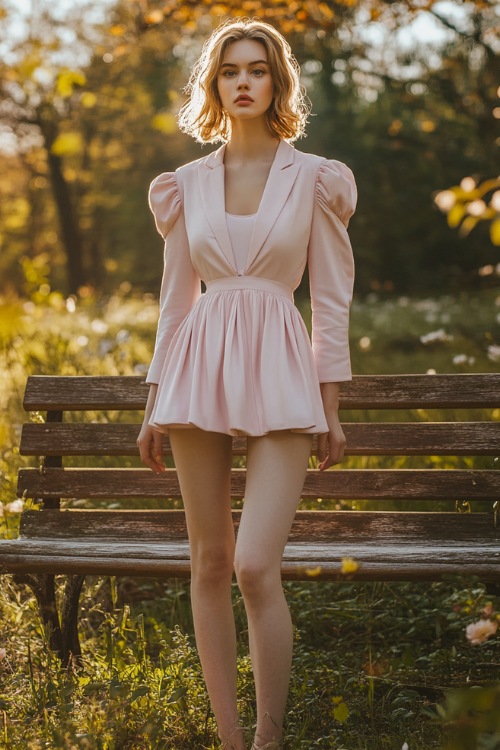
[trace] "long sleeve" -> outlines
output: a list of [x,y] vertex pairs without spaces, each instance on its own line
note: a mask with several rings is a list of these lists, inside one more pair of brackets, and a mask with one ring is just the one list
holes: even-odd
[[319,167],[316,184],[315,203],[308,252],[308,261],[312,315],[312,346],[320,382],[339,382],[352,380],[348,334],[350,305],[352,300],[354,277],[354,263],[352,249],[347,230],[350,218],[355,211],[357,199],[357,189],[352,171],[344,163],[334,160],[325,160]]
[[154,354],[146,379],[149,384],[158,383],[167,351],[173,336],[182,321],[197,301],[201,293],[200,280],[191,262],[188,239],[186,232],[181,198],[179,192],[175,173],[163,173],[152,182],[149,191],[149,205],[153,213],[158,231],[165,241],[164,252],[164,267],[160,295],[160,312]]

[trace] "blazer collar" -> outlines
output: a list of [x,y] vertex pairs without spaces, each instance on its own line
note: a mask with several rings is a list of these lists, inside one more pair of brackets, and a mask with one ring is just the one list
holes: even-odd
[[[245,272],[249,270],[261,249],[284,206],[297,176],[300,166],[295,157],[295,148],[282,139],[278,146],[268,177],[256,217]],[[225,214],[224,158],[226,143],[199,162],[199,177],[202,200],[207,218],[224,255],[232,268],[236,270]]]

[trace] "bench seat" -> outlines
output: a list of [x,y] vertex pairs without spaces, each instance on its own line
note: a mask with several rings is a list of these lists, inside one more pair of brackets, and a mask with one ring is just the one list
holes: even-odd
[[[360,565],[354,576],[358,580],[434,580],[459,573],[480,575],[483,581],[500,581],[500,535],[494,525],[493,513],[338,511],[298,511],[282,561],[282,577],[287,580],[342,579],[341,564],[343,558],[352,558]],[[189,551],[183,511],[140,511],[44,510],[42,525],[39,511],[25,512],[24,533],[28,536],[2,542],[2,562],[11,572],[107,574],[111,569],[115,575],[174,577],[190,577]],[[233,511],[236,531],[241,511]]]

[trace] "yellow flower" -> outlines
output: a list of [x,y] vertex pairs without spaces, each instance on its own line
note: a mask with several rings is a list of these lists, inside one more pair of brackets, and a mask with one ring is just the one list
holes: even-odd
[[359,568],[359,564],[352,558],[348,557],[343,557],[341,563],[341,570],[342,574],[348,574],[356,572]]
[[307,576],[312,577],[316,577],[320,575],[322,570],[321,566],[318,566],[314,568],[307,568],[305,572]]

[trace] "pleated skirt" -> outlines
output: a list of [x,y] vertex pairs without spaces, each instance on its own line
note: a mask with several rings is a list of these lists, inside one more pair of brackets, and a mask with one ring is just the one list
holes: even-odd
[[250,276],[235,276],[208,282],[207,289],[178,328],[169,346],[162,371],[150,425],[167,434],[169,427],[194,427],[235,436],[260,436],[275,430],[286,430],[309,433],[323,433],[328,431],[310,339],[302,317],[294,304],[292,290],[278,282]]

